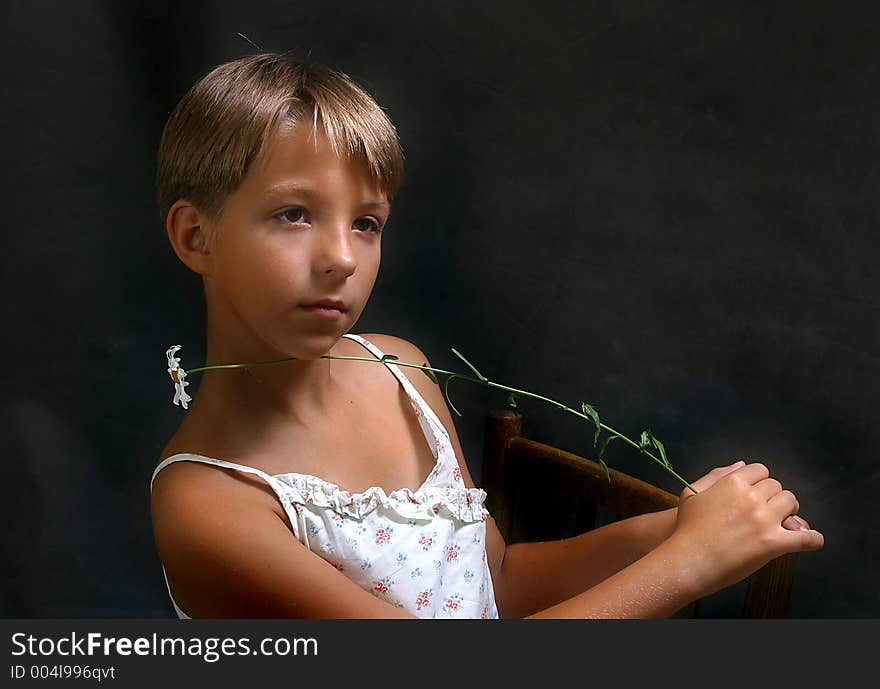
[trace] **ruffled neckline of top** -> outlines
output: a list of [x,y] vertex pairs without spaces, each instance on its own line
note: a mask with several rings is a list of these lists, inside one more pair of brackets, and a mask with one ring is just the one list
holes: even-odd
[[408,488],[399,488],[388,493],[381,487],[373,486],[357,494],[343,489],[337,485],[313,475],[293,473],[278,474],[273,477],[284,484],[291,502],[329,508],[340,514],[361,519],[380,506],[393,511],[403,517],[412,519],[429,520],[442,513],[467,522],[484,520],[489,513],[483,505],[487,493],[481,488],[469,488],[464,485],[433,485],[429,482],[436,475],[436,466],[425,482],[416,492]]

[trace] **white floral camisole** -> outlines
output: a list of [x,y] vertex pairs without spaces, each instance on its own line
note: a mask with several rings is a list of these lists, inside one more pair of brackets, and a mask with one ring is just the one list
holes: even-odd
[[[157,465],[150,483],[166,465],[179,461],[196,461],[233,469],[259,476],[275,491],[290,521],[294,536],[308,548],[373,595],[420,618],[498,618],[492,580],[486,555],[485,490],[466,487],[447,430],[400,368],[387,360],[385,364],[404,387],[436,462],[423,484],[414,492],[404,487],[388,494],[380,487],[372,487],[361,493],[352,493],[313,475],[294,473],[270,475],[256,468],[191,453],[174,454]],[[380,360],[384,352],[366,339],[350,333],[343,335],[362,344]],[[179,619],[190,618],[176,603],[163,565],[166,587]]]

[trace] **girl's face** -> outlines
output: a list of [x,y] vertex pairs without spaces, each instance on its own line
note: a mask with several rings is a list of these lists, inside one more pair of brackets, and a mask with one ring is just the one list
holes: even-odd
[[[380,264],[381,232],[391,211],[386,199],[371,179],[365,161],[336,157],[320,128],[315,138],[311,125],[281,127],[268,148],[266,157],[254,164],[237,190],[228,199],[217,229],[219,237],[211,251],[213,258],[205,284],[210,309],[225,339],[241,352],[265,349],[265,344],[286,356],[309,359],[322,356],[356,323],[371,293]],[[329,298],[341,300],[345,305],[341,316],[330,320],[302,307]]]

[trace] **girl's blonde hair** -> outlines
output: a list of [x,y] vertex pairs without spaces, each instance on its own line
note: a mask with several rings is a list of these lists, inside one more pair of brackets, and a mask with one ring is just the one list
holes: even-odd
[[311,122],[316,130],[320,124],[335,154],[355,155],[366,161],[374,181],[390,202],[403,181],[403,155],[395,127],[379,105],[346,74],[316,66],[307,66],[284,54],[269,52],[249,56],[217,66],[195,83],[175,107],[165,125],[158,150],[157,171],[157,200],[163,225],[171,206],[184,197],[215,221],[221,216],[225,202],[242,181],[253,162],[260,158],[279,125]]

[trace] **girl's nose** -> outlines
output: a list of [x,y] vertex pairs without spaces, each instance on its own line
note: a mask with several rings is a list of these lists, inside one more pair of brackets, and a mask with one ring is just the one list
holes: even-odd
[[347,276],[354,272],[356,265],[356,261],[352,243],[352,230],[350,225],[340,225],[329,229],[320,236],[316,254],[316,269],[321,273],[338,272]]

